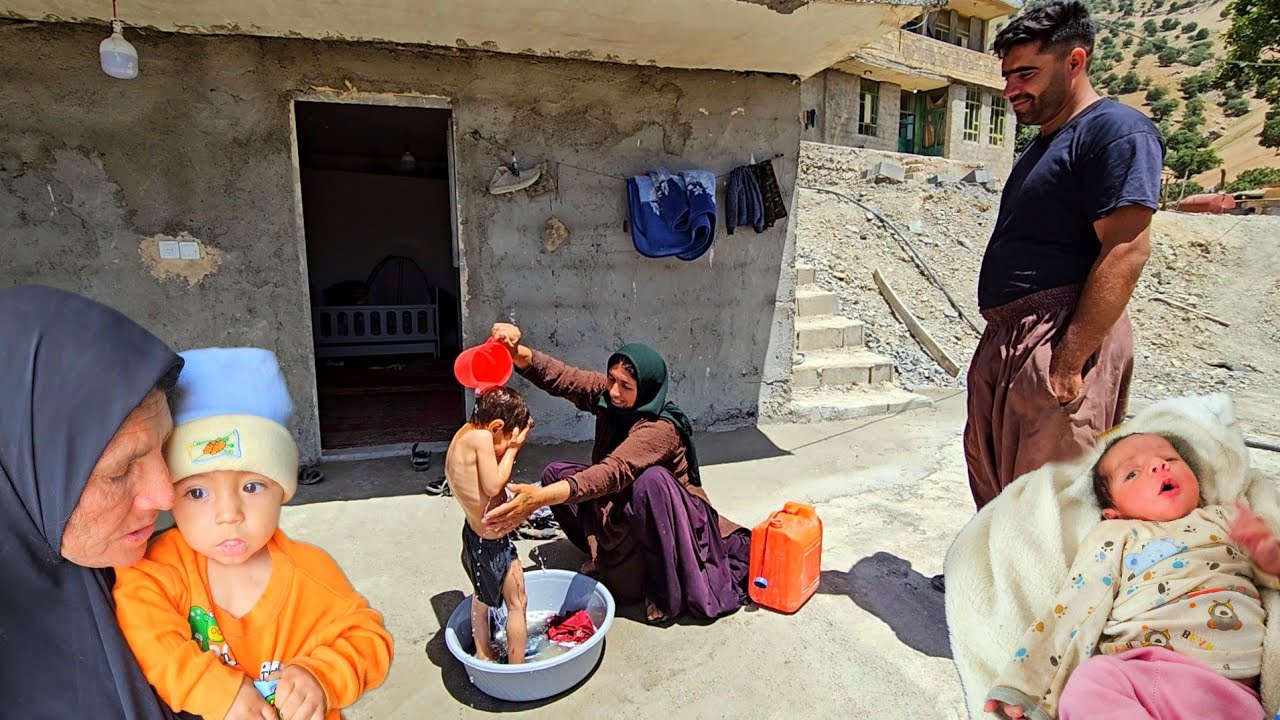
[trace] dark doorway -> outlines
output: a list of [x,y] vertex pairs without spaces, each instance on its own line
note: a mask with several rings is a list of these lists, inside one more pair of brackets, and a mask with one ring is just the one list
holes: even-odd
[[464,418],[464,393],[452,378],[451,365],[460,341],[459,276],[455,261],[455,226],[450,185],[450,110],[300,101],[295,106],[303,210],[316,363],[322,449],[328,451],[448,440]]

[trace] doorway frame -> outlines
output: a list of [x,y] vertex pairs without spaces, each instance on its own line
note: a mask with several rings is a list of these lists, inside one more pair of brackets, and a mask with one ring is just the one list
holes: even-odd
[[[295,418],[298,425],[316,439],[315,458],[322,461],[362,460],[401,455],[409,452],[412,442],[325,451],[321,434],[318,379],[315,370],[315,332],[312,320],[314,304],[311,296],[301,179],[300,149],[298,139],[297,106],[298,102],[310,102],[440,110],[447,110],[450,115],[446,133],[446,143],[453,267],[458,274],[459,290],[457,301],[459,338],[463,341],[467,318],[467,281],[459,220],[460,211],[456,177],[456,136],[457,110],[451,97],[432,95],[343,91],[313,88],[291,94],[288,98],[295,229],[303,300],[306,304],[306,336],[309,342],[304,356],[310,367],[309,397],[314,413],[308,418]],[[449,443],[422,443],[427,449],[443,451]],[[464,400],[464,415],[470,411],[470,397]]]

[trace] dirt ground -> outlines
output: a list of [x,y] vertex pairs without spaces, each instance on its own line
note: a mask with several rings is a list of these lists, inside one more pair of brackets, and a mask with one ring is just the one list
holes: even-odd
[[[1153,224],[1153,253],[1129,306],[1135,337],[1134,398],[1150,399],[1223,390],[1234,395],[1276,397],[1280,360],[1280,217],[1194,215],[1159,211]],[[903,386],[963,387],[963,371],[979,338],[904,251],[900,240],[868,212],[841,197],[802,188],[797,213],[797,261],[817,267],[819,284],[840,294],[844,313],[867,323],[869,348],[894,358]],[[932,186],[918,179],[899,184],[874,184],[859,178],[865,166],[845,149],[806,143],[802,148],[801,185],[836,189],[866,203],[891,220],[925,259],[951,295],[981,324],[976,308],[976,287],[979,264],[997,214],[999,194],[975,185]],[[873,281],[872,273],[877,267],[924,326],[962,367],[960,378],[950,378],[921,348],[892,314]],[[1280,418],[1259,417],[1246,431],[1280,439]],[[1228,322],[1229,328],[1198,314],[1156,300],[1163,297]]]

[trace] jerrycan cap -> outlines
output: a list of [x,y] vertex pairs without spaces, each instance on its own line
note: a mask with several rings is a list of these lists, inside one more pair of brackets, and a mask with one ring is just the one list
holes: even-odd
[[783,526],[783,522],[781,518],[774,517],[769,522],[769,526],[773,528],[779,528]]

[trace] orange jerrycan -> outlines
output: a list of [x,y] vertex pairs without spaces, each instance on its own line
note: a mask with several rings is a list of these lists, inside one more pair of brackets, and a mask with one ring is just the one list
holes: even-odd
[[756,526],[752,532],[749,574],[749,593],[752,600],[760,605],[786,613],[794,613],[815,593],[819,586],[822,538],[822,524],[813,506],[794,502],[786,502],[782,510],[774,513],[764,522]]

